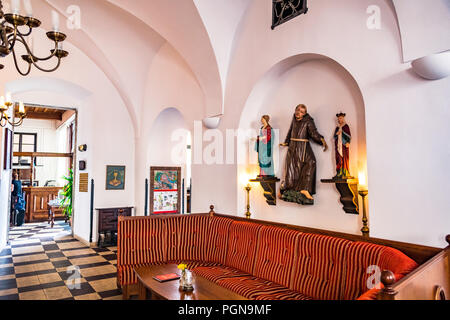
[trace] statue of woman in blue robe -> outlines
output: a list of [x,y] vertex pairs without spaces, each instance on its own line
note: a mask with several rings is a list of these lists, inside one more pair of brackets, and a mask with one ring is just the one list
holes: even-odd
[[259,135],[256,140],[255,149],[258,153],[258,162],[260,170],[258,177],[271,177],[275,176],[274,170],[273,153],[274,130],[272,128],[269,123],[271,117],[265,114],[261,119],[262,127],[261,127]]

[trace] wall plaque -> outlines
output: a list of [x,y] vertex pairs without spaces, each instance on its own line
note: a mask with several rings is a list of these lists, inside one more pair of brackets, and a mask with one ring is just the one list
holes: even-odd
[[79,178],[80,176],[79,187],[79,192],[88,192],[88,187],[89,181],[88,183],[89,178],[88,177],[88,173],[80,173]]

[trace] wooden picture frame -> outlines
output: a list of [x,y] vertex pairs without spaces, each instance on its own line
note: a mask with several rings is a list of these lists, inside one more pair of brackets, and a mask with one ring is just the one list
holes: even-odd
[[106,168],[106,187],[105,185],[106,190],[124,190],[125,188],[126,166],[116,165],[107,165]]
[[181,213],[180,205],[181,201],[181,167],[150,167],[150,215],[167,214],[177,214]]
[[5,127],[5,131],[4,151],[4,170],[11,170],[12,168],[12,160],[13,154],[12,150],[13,146],[12,141],[13,133],[10,129],[6,128]]

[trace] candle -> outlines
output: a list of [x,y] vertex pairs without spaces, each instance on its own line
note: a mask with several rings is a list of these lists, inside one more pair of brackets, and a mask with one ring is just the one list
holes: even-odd
[[63,42],[58,42],[58,50],[63,50]]
[[5,98],[6,97],[2,96],[0,98],[0,108],[1,110],[5,110],[7,109],[5,105]]
[[365,173],[361,171],[362,172],[359,172],[358,176],[359,184],[362,190],[366,190],[367,189],[367,185]]
[[27,17],[32,17],[33,12],[31,11],[33,11],[32,7],[31,2],[30,0],[24,0],[24,6]]
[[25,109],[24,104],[25,103],[21,102],[19,104],[19,113],[21,114],[25,114]]
[[11,0],[11,5],[12,13],[14,14],[18,14],[16,15],[20,14],[20,0]]
[[53,30],[56,32],[60,31],[59,30],[59,15],[56,11],[52,10],[52,18]]
[[11,94],[12,93],[8,92],[6,94],[6,103],[11,103],[12,101]]

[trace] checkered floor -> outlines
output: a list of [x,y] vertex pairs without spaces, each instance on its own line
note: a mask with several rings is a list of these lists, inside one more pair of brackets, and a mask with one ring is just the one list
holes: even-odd
[[57,221],[53,229],[46,223],[26,224],[21,227],[13,227],[10,233],[10,245],[0,252],[0,300],[103,300],[122,299],[122,295],[117,288],[116,275],[117,251],[116,247],[100,248],[91,248],[72,237],[70,227],[62,221]]

